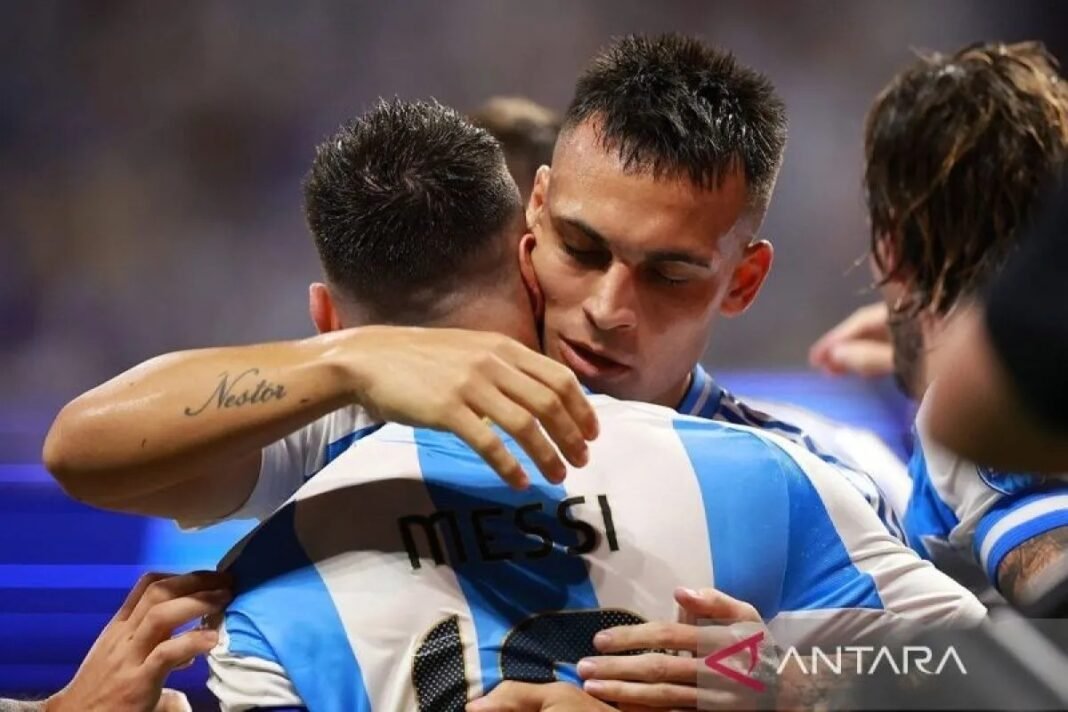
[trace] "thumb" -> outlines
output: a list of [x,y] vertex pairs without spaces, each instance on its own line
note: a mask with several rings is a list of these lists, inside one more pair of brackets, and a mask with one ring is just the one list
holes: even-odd
[[759,614],[752,605],[734,598],[714,588],[706,588],[698,590],[680,588],[675,590],[675,599],[683,609],[688,622],[695,623],[700,619],[709,619],[723,623],[730,623],[742,621],[761,622]]
[[526,710],[541,711],[542,703],[540,692],[540,686],[510,681],[505,681],[495,687],[490,693],[467,704],[464,712],[522,712]]
[[893,372],[893,347],[890,343],[866,340],[839,343],[833,346],[828,353],[828,364],[831,370],[838,373],[848,373],[868,377],[887,375]]
[[192,708],[185,694],[176,690],[164,688],[160,698],[154,709],[154,712],[192,712]]

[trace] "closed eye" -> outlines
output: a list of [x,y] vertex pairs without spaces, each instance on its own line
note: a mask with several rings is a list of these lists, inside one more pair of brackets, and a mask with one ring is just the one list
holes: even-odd
[[585,250],[579,249],[565,242],[562,242],[563,249],[569,256],[585,266],[597,267],[606,264],[610,258],[610,253],[602,249],[597,249]]

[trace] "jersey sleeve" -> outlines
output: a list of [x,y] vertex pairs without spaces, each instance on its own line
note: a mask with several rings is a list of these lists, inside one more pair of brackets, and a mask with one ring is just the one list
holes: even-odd
[[327,415],[264,448],[262,452],[260,473],[255,486],[247,502],[229,518],[263,520],[288,500],[304,483],[358,439],[378,426],[361,407],[349,406]]
[[243,712],[260,709],[304,709],[304,704],[282,667],[275,661],[267,648],[266,641],[248,638],[249,627],[245,625],[243,645],[247,647],[259,645],[267,651],[263,656],[231,650],[233,640],[227,630],[227,623],[221,625],[219,642],[208,656],[209,675],[207,687],[217,698],[221,712]]
[[[914,530],[927,521],[939,524],[944,531],[946,545],[979,564],[991,584],[997,585],[997,572],[1006,555],[1027,541],[1057,528],[1068,526],[1068,477],[1062,475],[1045,477],[1031,474],[1000,472],[979,466],[946,450],[926,436],[926,410],[921,406],[917,419],[917,453],[914,457],[916,493],[910,504],[905,526]],[[929,551],[932,542],[922,542]]]
[[780,636],[784,634],[791,640],[811,641],[814,635],[821,639],[853,640],[900,632],[903,625],[968,626],[979,624],[987,612],[975,596],[888,533],[861,495],[828,464],[808,451],[787,441],[778,441],[780,471],[788,487],[790,505],[787,560],[779,612],[769,627]]

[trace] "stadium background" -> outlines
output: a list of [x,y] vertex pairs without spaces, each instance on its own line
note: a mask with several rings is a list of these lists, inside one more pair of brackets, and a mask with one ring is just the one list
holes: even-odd
[[[73,396],[150,355],[177,349],[298,337],[310,333],[305,293],[318,268],[302,219],[299,186],[317,141],[380,96],[428,97],[468,110],[493,94],[520,94],[562,110],[581,66],[614,34],[684,30],[734,50],[744,62],[769,73],[787,102],[791,133],[783,169],[764,232],[776,245],[776,266],[757,304],[743,318],[720,324],[706,359],[725,384],[748,396],[791,401],[876,430],[904,454],[909,410],[890,384],[827,379],[804,371],[806,346],[827,327],[871,297],[865,254],[867,235],[860,184],[862,119],[874,95],[916,49],[947,50],[980,39],[1042,39],[1063,59],[1068,42],[1068,5],[1052,2],[846,2],[550,1],[262,2],[147,4],[129,1],[65,2],[0,3],[0,374],[0,694],[48,693],[62,685],[141,570],[207,567],[248,527],[240,522],[185,536],[168,523],[100,513],[67,500],[39,466],[40,442],[56,410]],[[173,677],[178,686],[196,689],[205,674],[200,664]]]

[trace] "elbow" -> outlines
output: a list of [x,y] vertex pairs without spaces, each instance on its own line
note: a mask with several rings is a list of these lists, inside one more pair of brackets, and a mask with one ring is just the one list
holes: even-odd
[[62,485],[68,480],[76,469],[77,458],[74,452],[72,428],[68,425],[67,406],[59,414],[49,430],[44,442],[42,452],[42,462],[46,470]]
[[43,465],[67,495],[80,502],[91,505],[100,504],[93,495],[88,460],[81,451],[80,443],[83,424],[79,422],[80,417],[76,412],[72,412],[72,404],[68,404],[59,414],[49,430],[44,442],[41,456]]

